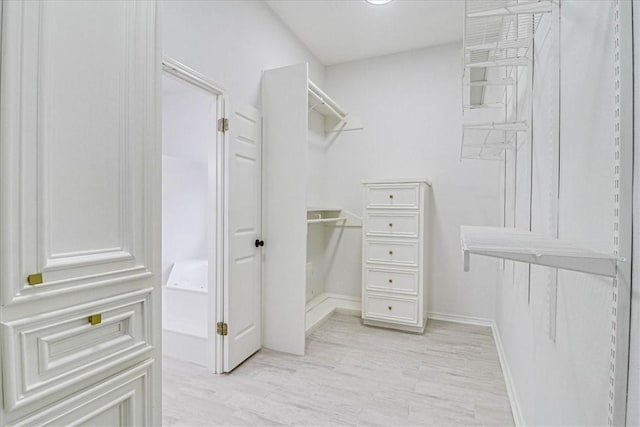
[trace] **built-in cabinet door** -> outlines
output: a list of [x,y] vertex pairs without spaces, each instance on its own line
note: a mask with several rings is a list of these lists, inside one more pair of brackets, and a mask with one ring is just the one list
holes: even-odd
[[[0,424],[13,424],[25,419],[44,419],[39,416],[64,401],[73,403],[76,414],[85,413],[88,425],[108,420],[142,420],[128,410],[147,411],[146,423],[159,424],[159,370],[154,362],[159,355],[159,286],[160,160],[157,83],[159,60],[156,38],[156,3],[148,1],[18,1],[3,1],[0,115],[0,253],[1,348],[3,379],[3,407]],[[148,363],[144,380],[135,389],[135,398],[118,400],[117,393],[131,394],[131,390],[114,388],[109,400],[125,402],[106,411],[82,409],[81,391],[106,382],[140,363]],[[154,412],[149,406],[152,401],[158,403]]]
[[228,372],[261,348],[261,330],[262,305],[261,287],[262,239],[261,230],[262,138],[261,114],[259,110],[249,106],[235,107],[227,101],[225,107],[229,121],[229,129],[226,142],[228,146],[227,158],[228,194],[227,219],[225,229],[227,245],[227,257],[224,287],[224,316],[226,327],[224,338],[224,371]]

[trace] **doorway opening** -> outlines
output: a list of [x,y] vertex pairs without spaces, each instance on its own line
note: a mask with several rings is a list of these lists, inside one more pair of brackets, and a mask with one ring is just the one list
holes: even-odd
[[214,327],[222,316],[221,279],[223,272],[222,254],[223,236],[221,232],[223,222],[222,207],[222,164],[223,156],[216,122],[223,116],[222,90],[204,80],[194,72],[181,64],[165,58],[163,62],[162,86],[162,326],[163,355],[204,366],[212,373],[221,373],[221,340]]

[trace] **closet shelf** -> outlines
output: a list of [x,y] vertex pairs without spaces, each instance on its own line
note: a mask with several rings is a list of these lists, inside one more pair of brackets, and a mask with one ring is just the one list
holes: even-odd
[[[500,102],[505,102],[508,88],[514,84],[514,76],[519,67],[528,67],[532,61],[529,50],[538,24],[543,14],[551,12],[553,5],[552,0],[523,0],[519,1],[489,0],[482,1],[468,0],[465,3],[463,47],[463,87],[463,110],[493,108]],[[505,113],[508,106],[504,103]],[[487,87],[495,87],[488,91]]]
[[465,105],[464,108],[469,109],[501,109],[505,107],[505,103],[494,103],[490,104],[473,104]]
[[310,224],[321,223],[325,223],[338,222],[345,221],[348,219],[345,217],[338,217],[334,218],[323,218],[311,219],[307,219],[307,223]]
[[336,227],[362,227],[362,219],[348,211],[337,208],[307,208],[307,224],[319,224],[332,225]]
[[461,244],[464,256],[464,271],[470,271],[470,254],[493,257],[563,269],[610,277],[616,276],[618,258],[616,254],[599,252],[572,244],[555,238],[518,229],[509,229],[493,227],[461,226]]
[[477,68],[500,67],[509,67],[524,66],[528,66],[529,60],[526,56],[516,56],[515,57],[501,58],[489,59],[481,61],[473,62],[475,61],[470,61],[466,63],[466,68]]
[[528,125],[526,121],[519,121],[515,122],[497,122],[483,123],[469,124],[463,125],[465,130],[490,131],[496,131],[525,132],[529,130]]
[[516,15],[520,15],[544,13],[551,11],[551,0],[536,0],[538,1],[514,2],[510,2],[502,7],[488,9],[470,13],[466,15],[471,18],[490,17]]
[[524,40],[520,40],[489,42],[482,43],[471,45],[466,46],[465,50],[469,52],[478,51],[495,50],[502,51],[506,49],[528,48],[531,40],[525,39]]
[[352,117],[331,98],[315,84],[309,80],[308,83],[308,105],[309,111],[313,110],[325,117],[325,132],[329,133],[364,129],[357,120]]
[[463,132],[461,152],[461,159],[503,160],[505,150],[516,149],[517,143],[516,134],[522,132],[528,132],[529,128],[527,121],[520,121],[516,122],[500,122],[480,123],[463,125]]
[[511,86],[515,84],[515,79],[511,78],[496,78],[491,80],[476,80],[465,83],[465,86],[472,86],[476,87],[478,86],[482,87],[493,86]]

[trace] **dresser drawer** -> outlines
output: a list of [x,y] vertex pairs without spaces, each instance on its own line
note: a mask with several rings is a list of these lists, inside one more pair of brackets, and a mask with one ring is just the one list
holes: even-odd
[[417,238],[419,230],[419,211],[407,213],[391,213],[367,212],[367,227],[366,234],[372,236],[410,237]]
[[418,271],[406,270],[397,270],[371,267],[367,265],[365,273],[365,286],[367,290],[404,293],[413,295],[417,295],[418,291]]
[[390,185],[370,185],[366,187],[366,207],[370,209],[417,209],[419,202],[419,184],[398,184]]
[[417,266],[419,259],[419,249],[416,241],[405,242],[381,240],[367,240],[366,245],[366,263],[379,263],[400,265],[413,266]]
[[416,324],[418,316],[418,304],[416,299],[400,298],[378,295],[367,294],[365,298],[365,317],[373,319],[388,320],[407,323]]
[[[148,333],[150,329],[149,318],[149,291],[144,291],[95,303],[78,306],[76,310],[45,313],[37,317],[18,320],[3,324],[3,344],[5,349],[12,350],[3,361],[6,382],[12,386],[5,388],[5,404],[9,409],[31,404],[45,404],[48,400],[64,398],[64,390],[69,390],[97,381],[115,366],[126,366],[126,362],[151,350]],[[100,323],[95,316],[93,325],[88,316],[101,315]]]

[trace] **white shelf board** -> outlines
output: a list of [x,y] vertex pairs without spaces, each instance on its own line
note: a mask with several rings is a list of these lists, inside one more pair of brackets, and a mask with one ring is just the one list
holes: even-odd
[[529,59],[524,56],[515,56],[517,57],[502,58],[492,59],[484,61],[474,62],[467,62],[465,66],[468,68],[478,68],[501,67],[528,66],[529,64]]
[[612,253],[602,253],[551,237],[530,232],[526,230],[492,227],[461,226],[461,243],[464,256],[464,270],[469,272],[470,254],[487,256],[575,271],[610,277],[616,277],[618,257]]
[[473,18],[492,17],[501,16],[535,14],[551,12],[551,0],[539,0],[541,1],[519,2],[511,2],[506,4],[505,6],[491,9],[468,13],[466,17]]
[[338,208],[307,208],[307,224],[333,224],[337,227],[342,227],[349,228],[362,226],[362,219],[349,211]]
[[495,122],[485,123],[467,124],[463,125],[465,130],[492,131],[502,131],[523,132],[527,132],[529,129],[528,125],[526,121],[519,121],[517,122]]
[[424,183],[432,187],[432,180],[425,178],[384,178],[382,179],[365,179],[360,182],[364,185],[373,184],[387,184],[391,183],[396,184],[401,184]]
[[461,151],[461,159],[475,159],[504,160],[503,152],[506,150],[519,148],[515,137],[518,132],[527,132],[529,128],[526,121],[518,122],[499,122],[468,124],[463,125],[463,133]]
[[311,219],[307,219],[307,223],[310,224],[330,223],[335,222],[347,221],[347,217],[337,217],[333,218],[325,218]]
[[475,87],[480,86],[480,87],[493,86],[513,86],[515,83],[515,79],[511,78],[497,78],[490,80],[473,80],[466,83],[465,82],[465,86],[471,86]]
[[329,133],[364,129],[358,120],[351,116],[313,82],[308,80],[308,108],[321,114],[325,120],[325,132]]
[[505,103],[497,102],[499,103],[481,104],[469,104],[462,106],[466,109],[501,109],[505,108]]
[[483,43],[479,43],[474,45],[468,45],[464,47],[467,52],[478,51],[493,50],[491,51],[510,49],[528,48],[530,43],[530,39],[526,39],[522,40],[516,40],[496,41],[492,41]]
[[530,65],[531,60],[528,54],[536,28],[543,14],[551,12],[553,4],[552,0],[511,1],[501,0],[466,0],[463,43],[465,70],[463,76],[463,84],[468,87],[465,91],[469,98],[467,104],[490,104],[495,101],[485,101],[485,91],[477,86],[490,86],[483,84],[468,84],[477,81],[481,82],[488,79],[488,74],[499,72],[504,69],[509,70]]

